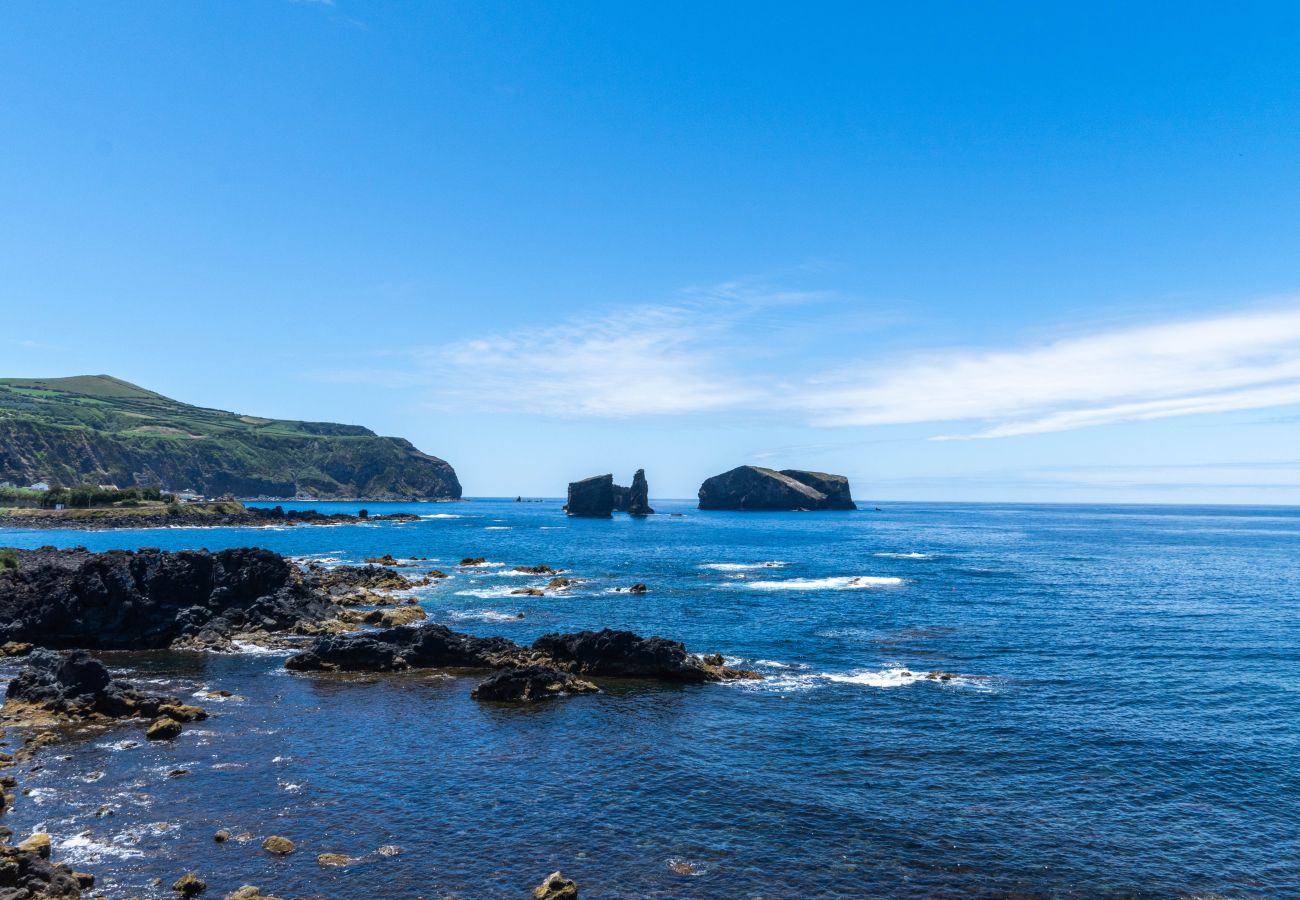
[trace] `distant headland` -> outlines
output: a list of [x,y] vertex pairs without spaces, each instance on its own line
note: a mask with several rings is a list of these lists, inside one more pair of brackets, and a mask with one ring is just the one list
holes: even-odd
[[42,379],[0,378],[0,485],[74,488],[89,484],[126,488],[152,486],[180,494],[191,493],[206,497],[264,497],[280,499],[451,500],[461,498],[461,485],[450,463],[419,451],[406,439],[380,436],[362,426],[265,418],[188,405],[108,375]]

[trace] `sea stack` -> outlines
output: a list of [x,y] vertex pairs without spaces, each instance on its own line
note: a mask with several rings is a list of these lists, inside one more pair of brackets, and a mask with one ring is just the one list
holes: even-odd
[[626,511],[631,515],[640,516],[653,514],[654,510],[648,504],[648,483],[643,469],[638,469],[635,473],[627,495],[628,499]]
[[654,510],[648,505],[648,483],[643,469],[638,469],[629,488],[614,484],[612,474],[594,476],[568,484],[568,500],[564,509],[569,516],[605,518],[610,518],[613,511],[627,512],[632,515],[641,516],[653,514]]
[[742,466],[708,479],[699,488],[699,508],[706,510],[771,511],[819,510],[852,510],[857,508],[851,496],[848,480],[845,476],[801,470],[776,470],[755,466]]
[[568,487],[568,497],[565,509],[567,515],[577,517],[610,518],[615,507],[615,488],[612,474],[591,477],[570,483]]

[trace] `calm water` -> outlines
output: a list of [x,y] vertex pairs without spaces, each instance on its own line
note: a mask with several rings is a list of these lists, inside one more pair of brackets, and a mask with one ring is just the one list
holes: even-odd
[[[481,706],[468,697],[476,679],[423,674],[346,680],[284,674],[279,656],[117,655],[111,664],[181,692],[223,687],[241,695],[169,746],[112,747],[141,735],[131,728],[68,747],[20,784],[36,789],[4,821],[17,832],[43,822],[54,835],[57,854],[99,874],[109,896],[170,896],[149,882],[197,869],[218,896],[242,883],[303,897],[520,897],[555,868],[578,880],[585,897],[724,897],[1021,895],[1300,896],[1300,509],[888,504],[881,512],[798,514],[699,513],[685,503],[654,503],[683,517],[566,521],[556,503],[471,502],[434,505],[366,504],[372,511],[406,509],[432,517],[416,523],[293,529],[0,533],[0,544],[179,548],[260,545],[288,554],[353,561],[375,553],[432,557],[445,567],[470,554],[510,565],[549,563],[591,581],[566,596],[510,597],[508,589],[540,581],[487,569],[450,579],[420,595],[432,618],[463,630],[527,641],[546,631],[612,626],[681,639],[693,650],[718,650],[769,675],[763,683],[685,687],[614,683],[605,693],[524,709]],[[300,850],[283,861],[266,857],[256,842],[213,844],[215,829],[291,836]],[[321,870],[314,856],[327,850],[362,857],[348,870]],[[609,590],[638,580],[652,589],[639,597]],[[933,670],[958,673],[948,684],[908,675]],[[373,854],[387,843],[404,848],[393,858]],[[688,862],[699,874],[676,875],[673,862]]]

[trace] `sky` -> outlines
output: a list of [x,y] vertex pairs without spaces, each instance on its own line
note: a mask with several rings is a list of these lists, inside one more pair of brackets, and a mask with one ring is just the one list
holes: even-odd
[[264,416],[360,423],[451,461],[470,496],[560,496],[571,479],[645,467],[653,497],[692,497],[703,478],[745,463],[846,473],[861,500],[1228,503],[1300,504],[1300,5],[1288,3],[1209,4],[873,3],[317,2],[186,2],[0,4],[0,375],[34,377],[108,373],[186,402]]

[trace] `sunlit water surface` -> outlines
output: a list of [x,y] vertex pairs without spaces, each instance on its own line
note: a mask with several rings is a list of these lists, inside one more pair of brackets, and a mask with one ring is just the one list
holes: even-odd
[[[607,681],[604,693],[525,708],[479,704],[468,696],[477,678],[426,673],[345,679],[284,673],[280,655],[116,654],[106,658],[128,678],[187,695],[222,687],[243,699],[206,703],[215,715],[169,744],[147,744],[134,726],[48,752],[40,772],[17,771],[28,793],[4,819],[18,833],[43,825],[55,836],[55,855],[96,873],[107,896],[169,896],[173,878],[196,869],[217,897],[245,882],[286,897],[520,897],[555,868],[578,880],[584,897],[716,897],[1197,894],[1300,896],[1300,511],[1292,509],[894,504],[847,514],[711,514],[663,500],[650,520],[567,521],[556,502],[471,501],[457,504],[365,504],[373,512],[407,510],[425,516],[418,523],[272,529],[179,529],[103,532],[0,532],[0,545],[188,548],[257,545],[300,557],[353,562],[373,554],[430,557],[444,569],[471,555],[507,565],[461,572],[419,594],[432,619],[466,631],[530,641],[543,632],[612,627],[671,637],[765,673],[764,682],[686,687]],[[547,580],[503,573],[504,567],[542,562],[585,580],[567,594],[524,598],[508,591]],[[258,847],[268,833],[290,836],[299,852],[277,860]],[[318,867],[321,851],[356,857],[344,870]],[[259,839],[214,843],[221,828]],[[639,581],[651,587],[644,596],[612,591]],[[947,683],[917,677],[932,670],[957,674]],[[321,510],[355,511],[357,504],[313,504]]]

